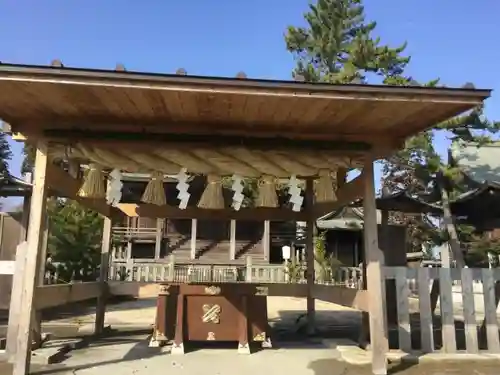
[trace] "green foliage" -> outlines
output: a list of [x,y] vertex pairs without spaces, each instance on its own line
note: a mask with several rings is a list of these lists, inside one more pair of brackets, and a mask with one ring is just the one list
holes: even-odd
[[368,73],[376,74],[389,83],[396,84],[408,83],[410,79],[402,76],[403,70],[409,61],[408,57],[401,56],[406,47],[406,43],[395,48],[381,44],[380,38],[373,37],[372,33],[376,27],[376,22],[365,22],[364,8],[361,0],[318,0],[316,4],[309,4],[309,11],[303,15],[307,23],[307,27],[299,27],[289,26],[286,33],[285,38],[287,49],[292,52],[297,62],[297,66],[294,73],[303,76],[306,81],[313,82],[345,83],[366,82]]
[[315,248],[315,260],[318,266],[319,275],[319,281],[322,282],[331,281],[332,276],[334,276],[338,268],[342,266],[342,263],[336,258],[332,254],[328,254],[326,248],[326,244],[325,231],[316,236],[314,244]]
[[489,267],[489,261],[488,254],[494,255],[496,262],[494,263],[498,263],[498,257],[500,254],[500,239],[495,237],[491,238],[488,234],[477,230],[474,226],[461,224],[456,226],[460,241],[466,249],[465,262],[469,267],[484,268]]
[[[50,226],[48,248],[48,253],[56,264],[59,263],[58,267],[59,281],[68,282],[72,280],[92,281],[96,279],[100,262],[100,254],[103,224],[103,219],[96,213],[83,207],[76,202],[64,199],[50,199],[47,208]],[[32,145],[25,143],[23,151],[24,156],[21,168],[22,173],[32,172],[34,167],[36,151]]]
[[[475,142],[480,146],[489,143],[500,128],[500,123],[491,121],[485,118],[483,112],[484,108],[481,106],[469,112],[439,124],[430,130],[409,138],[405,143],[405,147],[384,161],[383,168],[383,185],[391,191],[406,189],[410,192],[425,199],[443,204],[444,200],[443,188],[451,200],[457,196],[469,190],[469,187],[464,179],[463,174],[450,158],[446,161],[442,160],[434,146],[433,140],[437,131],[446,131],[450,136],[452,142],[464,141]],[[408,225],[410,244],[413,251],[419,251],[423,243],[439,245],[448,239],[449,233],[433,226],[425,224],[425,217],[398,213],[393,213],[391,217],[392,221]],[[478,239],[465,234],[471,229],[459,226],[456,229],[462,243],[477,242]],[[475,252],[476,246],[468,246],[470,253]],[[469,255],[478,258],[479,254]]]
[[305,262],[296,260],[297,259],[292,259],[292,260],[285,263],[285,272],[288,276],[288,282],[291,283],[299,283],[304,278]]
[[0,133],[0,174],[4,174],[8,173],[9,163],[8,165],[9,162],[12,158],[12,153],[5,133],[1,132]]
[[23,149],[23,161],[21,167],[21,173],[24,174],[33,171],[36,153],[36,152],[35,148],[31,145],[27,143],[25,143]]
[[77,202],[56,199],[51,201],[48,206],[50,231],[49,232],[48,253],[51,257],[53,262],[58,262],[62,263],[59,273],[61,281],[69,282],[71,279],[85,281],[92,281],[96,279],[100,262],[100,254],[103,224],[103,219],[96,213],[82,207]]
[[[395,47],[382,44],[379,38],[373,37],[377,24],[366,21],[362,0],[317,0],[304,15],[306,27],[288,27],[285,36],[287,49],[293,54],[297,64],[293,74],[303,76],[306,81],[313,82],[346,83],[367,83],[373,76],[385,84],[403,86],[420,84],[403,73],[411,57],[402,56],[407,44]],[[480,106],[474,110],[439,124],[432,129],[407,139],[404,148],[383,162],[383,186],[391,192],[407,189],[412,193],[431,201],[442,201],[444,188],[451,198],[467,190],[459,170],[447,161],[442,161],[433,144],[436,131],[447,131],[453,140],[475,141],[480,145],[491,141],[491,135],[496,133],[500,127],[500,123],[487,120],[484,115],[484,108]],[[448,234],[435,227],[422,215],[407,215],[400,213],[393,213],[390,221],[408,225],[412,251],[419,251],[424,243],[439,243],[446,239]],[[432,80],[423,86],[437,86],[440,80]],[[438,185],[437,175],[443,177]],[[470,88],[474,85],[466,84]]]

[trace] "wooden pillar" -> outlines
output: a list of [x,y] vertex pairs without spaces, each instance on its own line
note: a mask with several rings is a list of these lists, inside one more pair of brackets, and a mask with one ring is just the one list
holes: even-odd
[[15,357],[17,350],[17,338],[19,326],[19,313],[22,309],[21,304],[21,298],[14,298],[12,297],[22,295],[25,260],[28,246],[26,240],[17,245],[16,252],[15,270],[13,275],[12,288],[9,310],[8,324],[6,342],[6,354],[8,362],[12,363],[15,361]]
[[[44,215],[45,217],[41,228],[42,234],[42,241],[40,250],[39,255],[37,261],[37,273],[35,285],[38,286],[44,286],[46,264],[47,252],[48,245],[49,223],[49,219],[45,213]],[[33,336],[32,341],[35,342],[35,347],[37,348],[41,346],[43,341],[42,336],[42,330],[41,326],[42,320],[41,311],[34,309],[32,316],[32,332]]]
[[[19,244],[25,241],[27,236],[27,231],[29,222],[29,218],[31,202],[31,195],[25,195],[23,201],[23,209],[21,221],[22,226],[20,232]],[[25,182],[32,184],[32,174],[30,173],[26,173],[24,177]]]
[[130,238],[127,243],[126,254],[125,253],[125,258],[127,262],[131,260],[132,258],[132,241]]
[[[31,204],[31,195],[26,195],[23,200],[23,211],[21,221],[22,226],[20,232],[19,245],[16,250],[16,266],[14,275],[12,275],[12,287],[11,294],[6,342],[6,354],[9,362],[13,362],[15,359],[14,357],[17,350],[17,334],[19,326],[18,313],[21,309],[21,298],[12,298],[12,296],[18,296],[22,293],[25,259],[26,247],[24,243],[27,239],[29,221]],[[32,183],[32,173],[25,174],[24,180],[29,183]]]
[[155,249],[155,253],[154,257],[156,261],[160,259],[161,247],[163,238],[164,224],[164,219],[158,218],[156,221],[156,228]]
[[192,219],[191,226],[191,241],[190,258],[192,259],[196,259],[196,255],[197,235],[197,219]]
[[43,215],[46,216],[41,229],[42,233],[42,242],[41,249],[38,260],[38,268],[37,285],[43,285],[44,283],[47,254],[49,235],[49,219],[47,215]]
[[388,345],[385,318],[385,282],[383,273],[384,261],[383,253],[379,247],[378,241],[377,214],[375,196],[373,161],[368,155],[364,164],[364,197],[363,201],[364,221],[364,241],[367,285],[369,306],[370,339],[371,343],[372,359],[372,370],[375,375],[383,375],[387,374],[387,361],[386,357],[388,349]]
[[229,259],[231,260],[235,260],[236,256],[236,220],[231,220],[230,223],[230,240]]
[[31,328],[34,297],[37,275],[37,262],[43,239],[41,229],[45,221],[47,189],[46,184],[46,175],[48,160],[48,144],[43,141],[38,141],[34,171],[34,180],[32,194],[29,224],[28,227],[28,249],[25,262],[23,284],[21,299],[21,308],[19,312],[19,326],[17,334],[17,349],[14,360],[13,375],[24,375],[28,373],[30,364],[31,354],[31,339],[32,335]]
[[305,240],[307,276],[307,330],[309,334],[313,334],[315,331],[315,300],[312,295],[312,290],[314,286],[315,278],[315,264],[314,241],[315,218],[313,214],[314,202],[314,179],[306,179],[305,202],[306,209],[309,213],[307,222],[306,223],[306,235]]
[[248,282],[252,282],[252,260],[251,256],[247,256],[246,259],[246,274],[245,281]]
[[112,219],[105,217],[104,221],[101,251],[101,262],[99,279],[100,289],[100,294],[97,300],[95,325],[94,332],[95,335],[101,335],[104,329],[105,317],[106,303],[108,295],[108,290],[107,286],[109,267],[109,261],[112,238]]
[[[391,267],[407,267],[406,252],[403,253],[399,247],[392,245],[390,240],[389,211],[385,210],[381,210],[381,235],[382,239],[380,246],[383,254],[383,265]],[[394,279],[389,280],[384,280],[386,284],[385,286],[386,290],[386,320],[387,324],[398,324],[397,311],[397,304],[396,283]]]
[[270,223],[269,219],[264,221],[264,226],[262,240],[262,241],[264,260],[269,261],[270,253]]

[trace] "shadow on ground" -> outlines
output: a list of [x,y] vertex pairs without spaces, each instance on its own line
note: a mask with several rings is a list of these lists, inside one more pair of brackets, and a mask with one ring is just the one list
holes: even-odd
[[[330,338],[334,339],[343,338],[357,341],[360,335],[361,327],[361,312],[353,310],[345,311],[316,311],[316,331],[314,336],[322,338]],[[277,318],[269,320],[275,335],[281,339],[297,339],[308,336],[307,331],[307,318],[304,311],[279,311]],[[410,326],[411,330],[410,335],[413,349],[418,350],[422,349],[421,341],[420,318],[420,313],[412,313],[410,316]],[[465,326],[464,321],[456,318],[454,322],[457,350],[466,350],[466,343]],[[442,324],[440,315],[433,316],[434,350],[439,350],[443,347],[442,334]],[[390,349],[399,349],[398,325],[389,325],[389,345]],[[487,341],[485,332],[480,330],[478,323],[477,331],[479,346],[479,350],[487,350]]]
[[[458,362],[442,361],[431,363],[420,363],[417,367],[413,364],[404,362],[400,363],[390,364],[388,370],[388,374],[413,375],[420,375],[424,374],[429,375],[494,375],[498,374],[498,362],[494,363],[493,361],[485,363],[484,361],[478,362],[469,361],[465,362],[461,361]],[[313,361],[309,364],[309,368],[314,372],[314,375],[372,375],[371,366],[355,366],[346,364],[333,359],[322,359]]]

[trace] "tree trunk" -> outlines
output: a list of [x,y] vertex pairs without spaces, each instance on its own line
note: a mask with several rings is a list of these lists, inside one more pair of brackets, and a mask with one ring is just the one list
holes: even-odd
[[[443,212],[443,220],[445,228],[448,234],[449,241],[449,245],[454,259],[456,263],[456,268],[463,268],[465,264],[464,261],[463,254],[461,250],[458,235],[453,219],[450,207],[449,196],[448,192],[445,185],[445,179],[442,171],[440,171],[437,176],[438,186],[441,196]],[[451,266],[448,263],[447,267]]]

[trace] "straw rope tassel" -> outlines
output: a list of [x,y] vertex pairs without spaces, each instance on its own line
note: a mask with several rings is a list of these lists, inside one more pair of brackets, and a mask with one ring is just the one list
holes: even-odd
[[89,170],[84,178],[84,182],[78,192],[77,195],[84,198],[89,198],[98,199],[105,198],[106,194],[106,184],[104,176],[102,171],[102,167],[92,162],[89,166]]
[[211,209],[225,209],[224,200],[222,186],[222,182],[220,177],[215,175],[207,175],[207,185],[202,195],[198,204],[198,208]]
[[159,172],[153,172],[144,192],[141,198],[141,201],[148,204],[152,204],[160,206],[166,205],[166,198],[163,181],[163,173]]
[[258,184],[258,188],[257,207],[278,207],[278,199],[276,191],[276,181],[275,177],[267,175],[263,175]]
[[334,180],[330,171],[326,169],[319,170],[319,179],[315,181],[315,197],[317,202],[333,202],[337,200],[334,184]]

